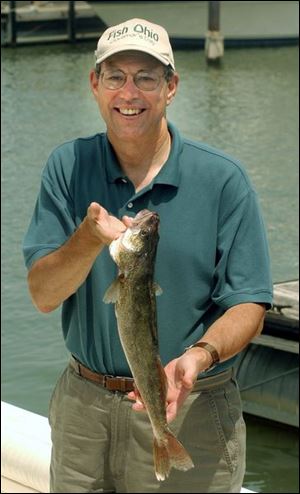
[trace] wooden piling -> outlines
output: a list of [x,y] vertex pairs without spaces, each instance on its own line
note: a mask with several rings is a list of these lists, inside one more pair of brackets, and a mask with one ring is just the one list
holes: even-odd
[[220,31],[220,1],[209,1],[208,4],[209,11],[208,12],[208,29],[211,31]]
[[7,29],[7,41],[9,45],[14,46],[16,45],[17,38],[17,34],[16,13],[16,1],[10,1],[9,4],[8,24]]
[[68,38],[70,43],[75,43],[76,41],[76,18],[75,5],[75,1],[69,1],[68,18],[68,25],[67,29],[68,33]]
[[208,63],[219,64],[224,54],[224,39],[220,32],[220,1],[208,1],[208,31],[206,35],[205,44],[205,49],[206,59]]

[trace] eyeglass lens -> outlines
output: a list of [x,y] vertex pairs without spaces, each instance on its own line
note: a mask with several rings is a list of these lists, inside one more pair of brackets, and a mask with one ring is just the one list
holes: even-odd
[[[133,80],[136,86],[140,89],[144,91],[149,91],[153,90],[157,88],[161,80],[162,76],[154,72],[140,71],[133,75]],[[103,85],[107,88],[112,90],[119,89],[124,86],[127,80],[128,75],[119,69],[118,71],[104,71],[101,75]]]

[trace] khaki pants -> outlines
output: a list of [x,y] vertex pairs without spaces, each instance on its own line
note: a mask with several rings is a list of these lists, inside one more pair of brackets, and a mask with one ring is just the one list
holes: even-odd
[[169,478],[161,483],[157,481],[154,473],[152,443],[152,429],[146,413],[132,410],[132,402],[122,393],[108,391],[101,386],[78,375],[70,363],[58,381],[50,401],[49,420],[52,432],[52,451],[50,477],[50,493],[85,493],[108,492],[137,493],[164,492],[173,493],[227,493],[240,492],[245,470],[245,425],[242,415],[240,397],[236,382],[231,371],[197,381],[194,389],[186,401],[177,418],[171,424],[171,428],[192,457],[195,467],[187,472],[181,472],[172,468]]

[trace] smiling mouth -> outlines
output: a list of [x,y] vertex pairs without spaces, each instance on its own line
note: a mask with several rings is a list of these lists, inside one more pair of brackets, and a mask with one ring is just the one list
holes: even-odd
[[145,111],[145,109],[141,109],[119,108],[114,108],[122,115],[128,117],[128,116],[130,117],[139,115]]

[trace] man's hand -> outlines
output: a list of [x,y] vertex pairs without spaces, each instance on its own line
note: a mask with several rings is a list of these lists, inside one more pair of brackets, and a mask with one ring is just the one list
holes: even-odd
[[131,223],[131,219],[125,215],[121,221],[115,217],[109,214],[107,210],[99,204],[95,202],[92,202],[89,207],[87,211],[86,221],[89,228],[90,233],[103,244],[108,245],[114,240],[118,238],[126,229]]
[[184,353],[182,356],[169,362],[165,368],[168,382],[167,403],[166,414],[167,412],[167,422],[174,420],[180,408],[192,390],[199,372],[198,365],[198,361],[192,356]]
[[84,282],[89,273],[96,258],[101,252],[105,245],[109,245],[114,240],[120,236],[132,222],[131,218],[124,216],[122,221],[111,215],[101,206],[94,201],[88,208],[87,215],[72,236],[59,248],[53,252],[37,260],[29,272],[28,277],[29,287],[33,302],[40,311],[45,312],[50,312],[55,309],[65,300],[77,290],[80,285]]
[[[169,362],[164,369],[167,377],[168,387],[166,401],[166,414],[168,423],[174,420],[180,408],[192,390],[195,382],[199,373],[199,355],[195,352],[189,351],[180,357]],[[136,402],[133,406],[133,409],[137,411],[142,411],[146,409],[141,400],[140,394],[133,391],[127,394],[129,399],[136,400]]]

